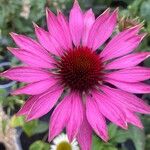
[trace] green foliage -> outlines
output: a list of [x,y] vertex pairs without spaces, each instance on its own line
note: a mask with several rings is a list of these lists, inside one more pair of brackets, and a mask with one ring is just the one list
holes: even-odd
[[114,144],[110,143],[104,143],[100,138],[95,135],[93,137],[93,141],[92,150],[107,150],[105,149],[110,150],[118,150],[115,146]]
[[[136,150],[146,150],[144,149],[145,147],[145,136],[144,131],[134,126],[129,126],[129,129],[127,130],[123,130],[119,128],[113,124],[109,124],[109,134],[110,138],[109,143],[104,143],[100,138],[95,135],[93,138],[93,149],[91,150],[103,150],[107,149],[112,150],[117,150],[116,146],[119,142],[120,144],[125,142],[129,139],[131,139],[133,142],[135,146]],[[123,150],[123,146],[122,144],[122,148]]]
[[147,21],[150,22],[150,0],[147,0],[143,2],[140,9],[140,13],[143,18]]
[[30,147],[29,150],[49,150],[50,149],[50,145],[49,144],[42,141],[38,141],[34,142]]
[[25,121],[25,117],[22,116],[18,117],[17,117],[14,115],[11,120],[11,126],[14,127],[22,127],[23,131],[30,137],[36,134],[42,133],[48,130],[48,124],[45,122],[37,120],[35,120],[28,122]]

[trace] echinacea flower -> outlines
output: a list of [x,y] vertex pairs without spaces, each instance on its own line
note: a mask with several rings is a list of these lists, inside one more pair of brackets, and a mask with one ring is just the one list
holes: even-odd
[[68,138],[66,134],[63,133],[61,134],[53,140],[53,144],[50,146],[50,150],[79,150],[78,144],[75,138],[71,143],[70,143]]
[[[34,24],[36,36],[39,42],[23,35],[19,35],[15,33],[10,33],[19,48],[7,48],[26,65],[23,66],[15,67],[8,70],[1,74],[3,77],[22,82],[27,83],[27,85],[13,92],[13,94],[26,94],[31,95],[19,112],[18,115],[25,115],[28,121],[38,118],[46,114],[59,102],[51,116],[49,126],[49,142],[55,137],[65,128],[70,142],[76,137],[82,150],[91,150],[92,136],[93,131],[106,142],[109,139],[107,131],[106,118],[115,124],[127,130],[128,122],[143,129],[142,123],[136,114],[136,112],[147,114],[150,113],[150,107],[133,93],[150,93],[150,86],[142,81],[150,79],[150,69],[142,66],[136,66],[150,56],[149,52],[140,52],[134,51],[138,46],[145,35],[139,33],[141,26],[137,25],[121,32],[108,41],[116,25],[118,11],[117,9],[112,12],[108,9],[95,19],[94,14],[90,8],[88,11],[83,12],[78,4],[77,0],[75,0],[74,4],[69,16],[69,22],[65,17],[61,11],[57,11],[57,17],[54,13],[47,9],[46,12],[46,16],[48,27],[48,32]],[[103,45],[104,48],[101,52],[99,48]],[[104,47],[104,43],[109,42]]]

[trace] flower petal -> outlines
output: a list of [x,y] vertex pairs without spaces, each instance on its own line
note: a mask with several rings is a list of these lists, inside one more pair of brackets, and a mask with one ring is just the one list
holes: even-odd
[[50,141],[56,136],[60,133],[67,124],[70,117],[71,109],[72,108],[71,99],[70,95],[67,95],[60,103],[55,109],[52,114],[50,119],[49,128],[49,135],[48,140]]
[[79,5],[77,0],[75,0],[73,7],[70,12],[69,21],[69,26],[73,42],[75,46],[79,46],[81,41],[83,30],[83,24],[84,26],[83,18],[83,14],[81,9]]
[[46,17],[47,21],[48,29],[52,37],[56,39],[54,40],[57,40],[57,43],[58,41],[63,49],[68,49],[68,47],[65,37],[64,39],[65,34],[61,28],[61,27],[57,19],[57,18],[53,12],[47,8],[46,11]]
[[150,106],[148,106],[145,102],[144,104],[143,100],[132,94],[121,90],[119,89],[109,88],[111,87],[105,86],[101,86],[101,90],[111,99],[112,99],[112,103],[113,102],[120,105],[120,107],[124,108],[125,107],[127,109],[131,110],[135,112],[138,112],[148,114],[150,113]]
[[135,83],[131,83],[118,81],[111,79],[105,79],[105,81],[110,83],[115,86],[125,91],[133,93],[140,93],[138,94],[146,93],[150,93],[150,86],[144,83],[139,83],[141,82]]
[[[101,57],[103,58],[103,61],[108,61],[106,60],[114,59],[114,58],[122,56],[131,52],[136,48],[144,37],[146,35],[140,34],[142,35],[137,35],[135,31],[136,28],[133,28],[129,29],[120,33],[113,38],[107,45],[101,53],[100,56]],[[133,34],[134,33],[136,34]]]
[[34,104],[31,109],[29,113],[28,112],[27,121],[28,121],[39,118],[40,117],[46,114],[52,109],[59,98],[60,97],[63,90],[58,88],[57,90],[53,91],[49,90],[51,91],[46,92],[40,96],[39,97]]
[[137,66],[139,67],[134,67],[127,69],[125,69],[117,71],[112,72],[105,75],[105,77],[119,81],[126,82],[138,82],[150,79],[150,69],[148,68]]
[[94,98],[93,98],[89,96],[87,96],[86,99],[86,113],[87,119],[92,128],[93,128],[97,135],[101,137],[104,141],[108,141],[108,133],[105,119],[99,110],[97,106],[97,104]]
[[70,142],[74,139],[78,132],[83,120],[83,107],[82,100],[79,94],[75,93],[73,93],[70,95],[71,99],[70,100],[72,104],[71,108],[71,112],[70,117],[68,123],[66,127],[68,138]]
[[140,53],[135,53],[127,55],[123,57],[119,58],[115,60],[110,63],[109,63],[104,67],[107,69],[122,69],[135,66],[137,65],[149,57],[150,57],[150,53],[148,52],[142,52]]
[[92,146],[92,129],[87,120],[86,116],[85,107],[84,109],[84,115],[82,124],[79,131],[78,130],[77,139],[79,144],[82,150],[91,150]]
[[24,49],[16,48],[10,48],[9,46],[8,50],[19,59],[23,62],[29,65],[30,66],[34,67],[47,68],[52,68],[53,66],[53,64],[51,64],[55,61],[49,56],[48,55],[49,59],[48,58],[44,59],[33,53],[25,50]]
[[92,10],[93,9],[89,9],[89,10],[85,12],[84,17],[84,25],[82,39],[82,44],[83,46],[87,46],[88,38],[90,30],[91,29],[93,24],[95,21],[95,16]]
[[12,33],[10,34],[15,42],[21,49],[25,49],[25,50],[33,53],[41,57],[41,58],[45,58],[43,59],[47,58],[47,60],[49,59],[48,54],[48,52],[37,42],[31,38],[26,36],[17,34],[16,33]]
[[104,94],[99,92],[95,92],[93,95],[93,97],[96,101],[98,107],[101,113],[108,119],[117,125],[125,129],[127,129],[127,124],[125,115],[120,108],[119,108],[110,101],[111,99]]
[[28,99],[22,107],[17,113],[16,115],[20,116],[21,115],[27,115],[28,113],[29,111],[30,113],[30,110],[36,101],[38,99],[39,95],[37,96],[32,96],[29,98]]
[[67,45],[69,49],[72,49],[72,43],[71,34],[69,29],[69,25],[68,21],[65,17],[61,11],[58,11],[58,13],[57,17],[58,21],[60,24],[62,30],[63,30],[66,42],[67,42]]
[[61,45],[60,46],[59,42],[56,41],[55,38],[52,37],[49,32],[46,31],[35,24],[34,23],[35,32],[39,42],[40,42],[43,47],[51,53],[56,55],[60,55],[62,52],[63,51]]
[[133,114],[135,113],[130,111],[126,109],[124,111],[126,115],[127,122],[132,124],[142,129],[144,128],[141,121],[140,122],[140,118],[135,114]]
[[115,10],[110,16],[109,12],[109,9],[107,10],[101,15],[97,18],[90,31],[88,39],[88,47],[93,49],[94,50],[95,50],[101,46],[111,35],[113,31],[116,24],[117,18],[118,10]]
[[13,68],[12,68],[2,73],[1,72],[1,76],[8,78],[12,80],[16,80],[17,81],[29,83],[36,82],[49,78],[50,76],[49,72],[46,71],[41,69],[29,67],[15,67]]
[[46,79],[41,81],[32,83],[18,89],[12,92],[11,93],[11,94],[16,95],[21,94],[36,95],[41,94],[47,90],[55,84],[56,82],[54,79],[50,78]]

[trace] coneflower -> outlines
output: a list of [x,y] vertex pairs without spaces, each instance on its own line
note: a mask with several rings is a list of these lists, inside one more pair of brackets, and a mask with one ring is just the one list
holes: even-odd
[[136,66],[150,56],[150,52],[138,52],[134,51],[138,46],[145,35],[139,33],[141,26],[137,25],[121,32],[110,40],[101,52],[98,50],[112,34],[116,25],[118,11],[117,9],[112,12],[108,9],[95,19],[92,9],[83,12],[80,7],[77,0],[75,0],[73,7],[71,10],[68,21],[61,11],[58,11],[57,17],[54,13],[47,9],[46,13],[48,32],[34,24],[36,36],[39,42],[23,35],[19,35],[15,33],[10,33],[19,48],[8,48],[14,55],[22,61],[25,65],[9,69],[1,74],[3,77],[22,82],[27,83],[27,85],[13,92],[13,94],[28,94],[30,97],[18,113],[20,115],[25,115],[28,121],[34,119],[36,119],[48,113],[57,103],[59,98],[60,103],[56,107],[51,116],[49,126],[49,142],[60,133],[65,127],[70,143],[76,137],[82,150],[90,150],[92,141],[92,133],[93,131],[106,142],[109,138],[107,131],[106,118],[115,124],[127,130],[128,124],[129,123],[141,128],[143,128],[142,124],[135,112],[150,114],[150,107],[132,93],[150,93],[150,86],[142,81],[146,80],[150,78],[150,69],[145,67]]

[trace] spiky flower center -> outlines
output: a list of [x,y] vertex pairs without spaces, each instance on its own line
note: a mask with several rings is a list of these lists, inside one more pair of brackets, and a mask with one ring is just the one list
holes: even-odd
[[60,145],[58,145],[56,150],[72,150],[71,144],[65,141],[62,142],[58,144]]
[[72,90],[80,91],[81,92],[86,91],[95,87],[102,78],[102,71],[103,69],[102,64],[98,55],[90,49],[86,47],[75,47],[74,49],[70,50],[67,51],[61,58],[61,60],[59,64],[58,65],[59,71],[60,69],[59,74],[62,84],[63,84],[68,87]]

